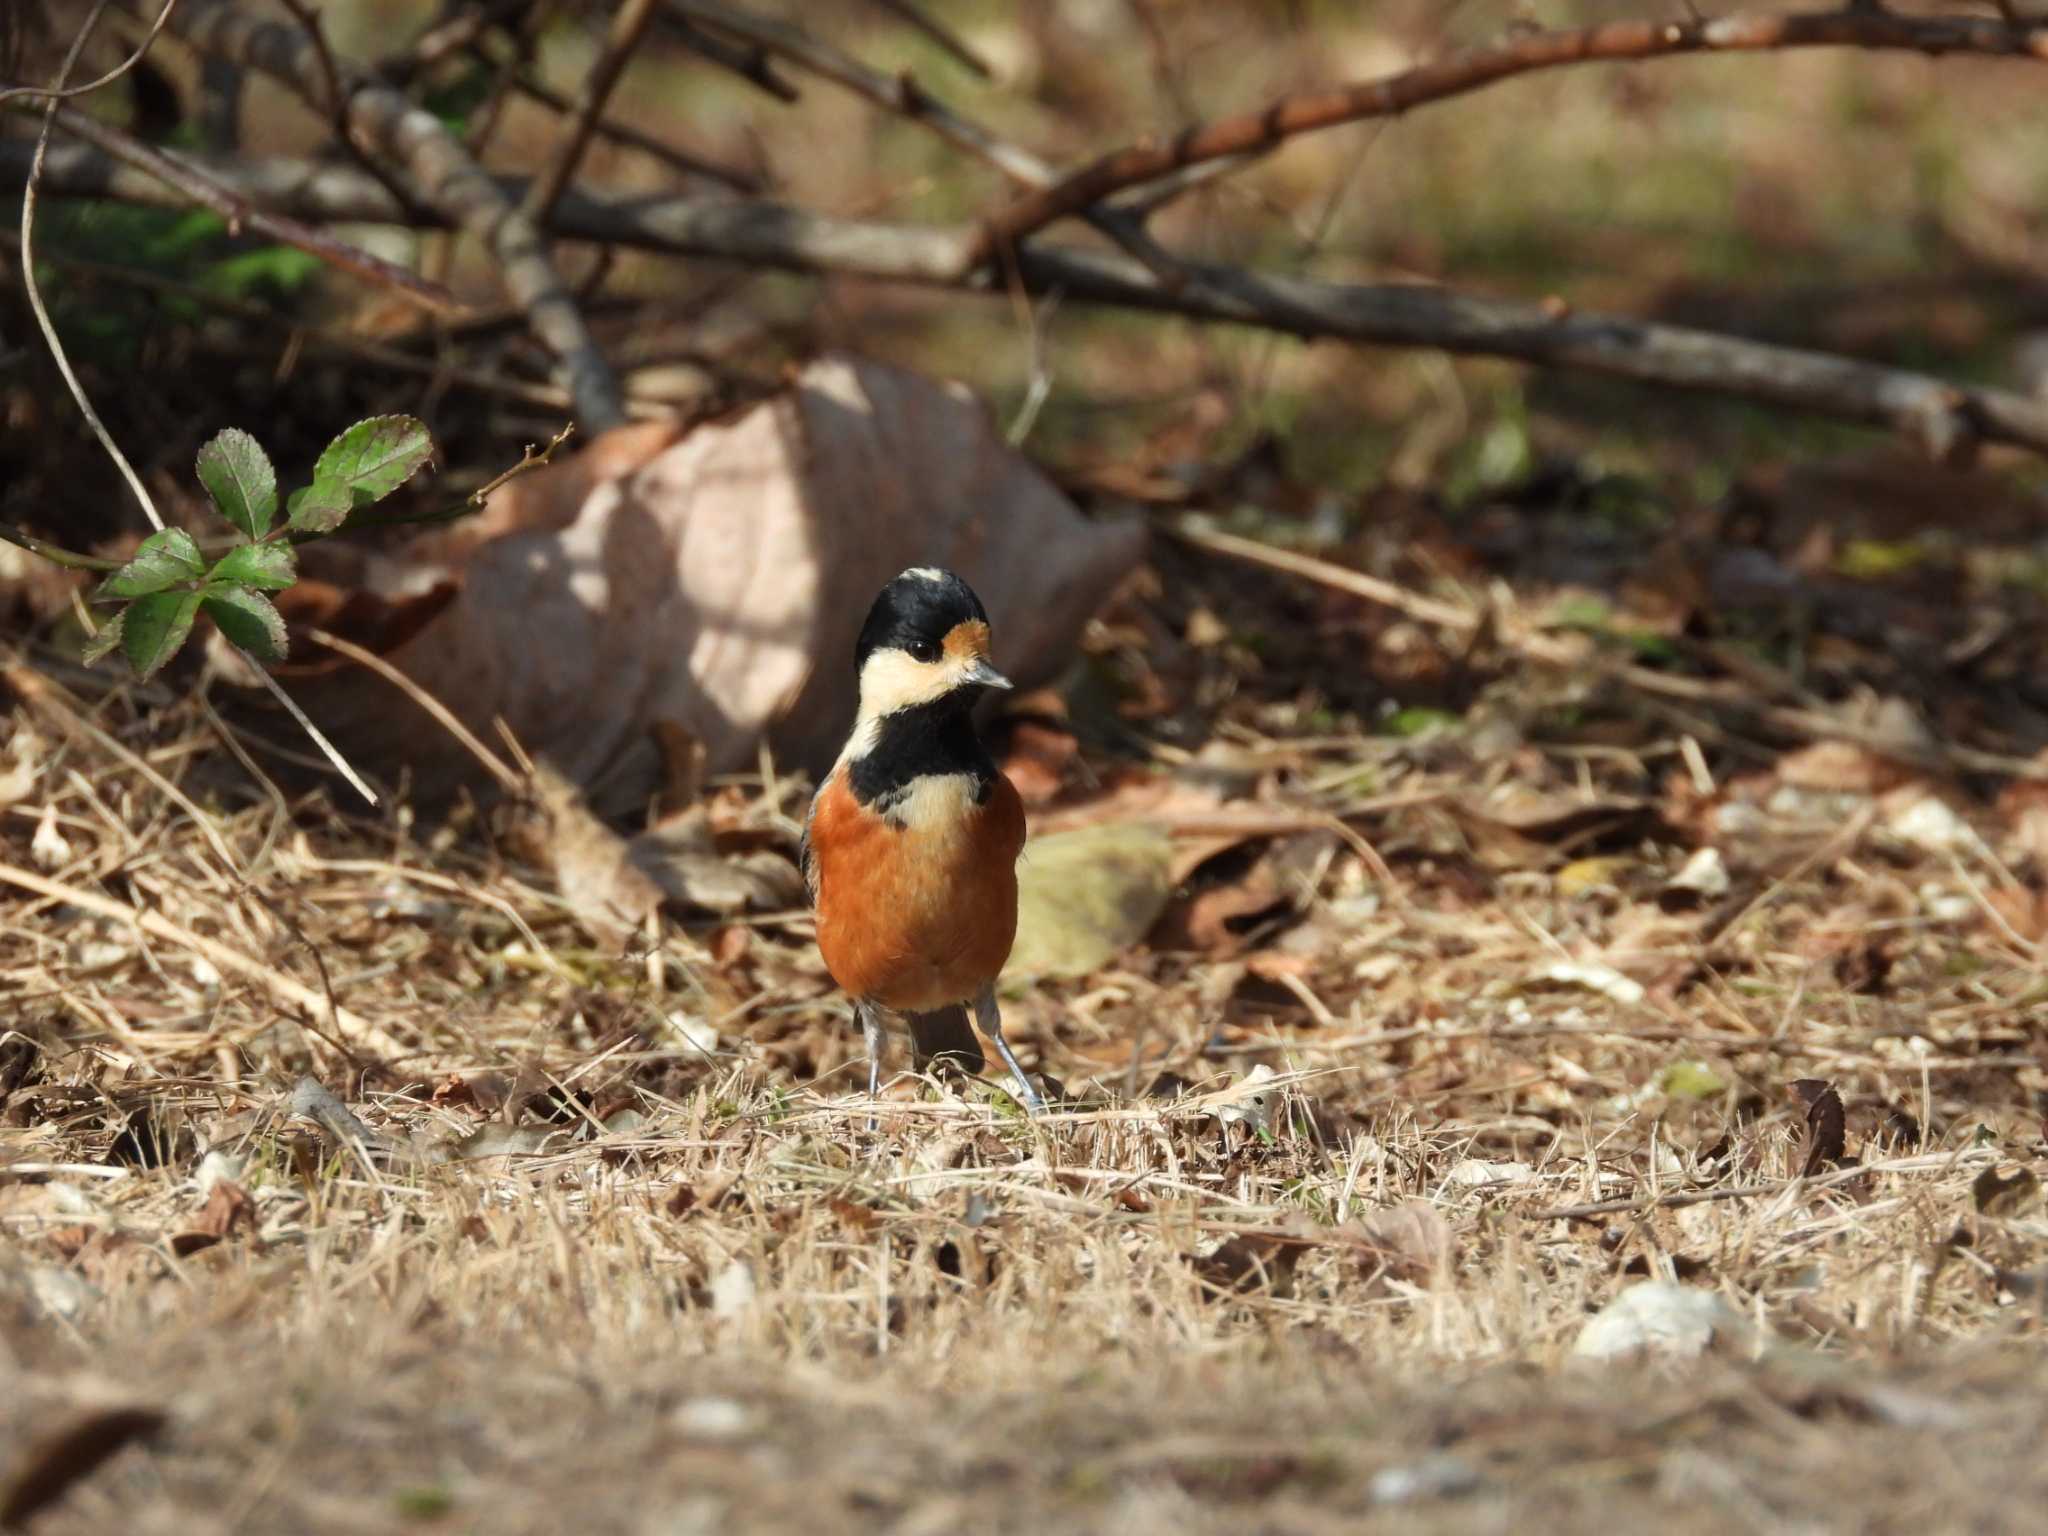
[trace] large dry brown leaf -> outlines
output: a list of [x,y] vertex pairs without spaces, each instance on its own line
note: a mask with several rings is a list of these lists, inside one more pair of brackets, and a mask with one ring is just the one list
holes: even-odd
[[[1142,552],[1142,526],[1087,521],[1030,463],[1007,446],[968,392],[870,362],[834,356],[812,364],[788,390],[729,423],[707,425],[666,446],[659,434],[600,439],[575,459],[510,484],[485,518],[501,534],[473,547],[439,536],[430,547],[461,585],[453,600],[389,647],[385,655],[487,740],[501,715],[531,754],[548,758],[605,813],[642,805],[661,777],[655,729],[670,721],[702,741],[710,773],[750,765],[765,734],[781,762],[817,768],[830,761],[850,723],[854,699],[851,647],[876,590],[905,566],[938,563],[960,571],[991,612],[997,662],[1023,687],[1051,678],[1064,663],[1080,627]],[[416,794],[433,798],[477,777],[470,758],[388,684],[359,669],[327,664],[298,673],[293,690],[359,763],[387,772],[405,767]],[[417,591],[428,574],[413,569],[405,579]]]

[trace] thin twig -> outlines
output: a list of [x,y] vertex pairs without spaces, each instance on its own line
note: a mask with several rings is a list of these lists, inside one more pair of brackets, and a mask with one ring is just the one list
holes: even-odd
[[[100,418],[73,369],[44,302],[34,273],[33,224],[38,184],[65,84],[85,45],[108,6],[109,0],[97,0],[62,63],[55,85],[56,94],[48,99],[24,189],[20,226],[22,283],[48,348],[90,428],[127,481],[153,528],[161,532],[166,526],[145,485]],[[142,57],[139,51],[130,64]]]
[[653,15],[656,0],[622,0],[601,51],[587,73],[574,115],[551,163],[530,186],[521,206],[524,215],[545,226],[562,194],[572,180],[586,150],[596,122],[640,42]]
[[315,628],[307,630],[308,638],[370,670],[403,692],[440,724],[511,794],[524,793],[525,781],[486,746],[440,701],[401,670],[382,657],[355,643],[321,629]]
[[119,65],[94,81],[80,86],[58,89],[29,86],[8,87],[0,90],[0,106],[14,98],[23,96],[56,101],[72,100],[86,96],[116,82],[138,65],[163,29],[179,0],[166,0],[165,8],[136,47]]
[[326,89],[326,111],[332,122],[338,142],[349,156],[396,195],[404,197],[405,191],[396,178],[358,145],[349,130],[347,108],[349,90],[342,71],[330,48],[320,14],[310,9],[304,0],[280,0],[284,7],[297,20],[313,48]]
[[21,548],[61,567],[87,572],[108,573],[119,570],[124,562],[78,553],[25,533],[10,525],[0,523],[0,540]]
[[766,50],[757,45],[739,45],[697,26],[686,16],[674,16],[664,29],[686,48],[786,104],[800,100],[800,92],[776,73]]
[[949,27],[906,0],[871,0],[879,7],[898,17],[915,29],[921,32],[972,72],[984,79],[994,79],[994,71],[986,60]]
[[328,738],[319,730],[301,708],[277,682],[259,661],[250,657],[250,667],[258,679],[290,715],[342,777],[372,806],[379,804],[379,797]]
[[1879,1173],[1946,1172],[1956,1167],[1960,1156],[1929,1155],[1843,1166],[1816,1177],[1794,1177],[1752,1185],[1686,1190],[1656,1197],[1627,1197],[1521,1213],[1525,1219],[1533,1221],[1576,1220],[1626,1213],[1645,1214],[1654,1209],[1669,1209],[1733,1199],[1765,1198],[1792,1190],[1818,1192]]
[[[678,172],[705,177],[742,193],[755,194],[763,190],[761,180],[749,172],[715,162],[690,150],[685,150],[629,124],[600,117],[592,124],[594,134],[651,156]],[[576,110],[573,100],[522,72],[514,74],[511,87],[522,95],[558,113],[568,114]]]

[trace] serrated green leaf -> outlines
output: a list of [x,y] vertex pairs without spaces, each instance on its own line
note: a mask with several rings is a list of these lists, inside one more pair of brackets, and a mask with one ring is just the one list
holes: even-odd
[[277,484],[275,470],[262,448],[250,434],[238,428],[227,428],[203,445],[197,459],[197,475],[221,515],[251,539],[260,538],[270,527],[277,509]]
[[137,598],[160,592],[180,582],[194,579],[204,574],[205,562],[191,536],[180,529],[167,529],[151,535],[142,542],[133,558],[100,586],[95,594],[96,599],[119,598]]
[[355,508],[353,493],[345,483],[327,480],[295,491],[288,499],[288,526],[297,533],[329,533],[339,526]]
[[178,652],[189,634],[202,597],[197,591],[159,592],[133,601],[123,614],[122,643],[125,654],[141,679],[149,679]]
[[218,562],[208,574],[209,583],[228,582],[242,587],[279,591],[289,588],[296,579],[295,558],[291,545],[278,541],[237,546]]
[[102,659],[121,643],[126,614],[124,610],[114,614],[99,625],[97,633],[85,641],[81,649],[81,659],[85,664],[90,665]]
[[407,415],[390,415],[366,419],[347,429],[329,444],[315,466],[313,486],[293,500],[291,523],[295,529],[310,532],[329,532],[355,508],[382,500],[410,479],[431,457],[433,443],[423,423]]
[[273,605],[259,593],[237,586],[223,584],[207,587],[203,599],[205,610],[226,638],[238,648],[263,661],[276,662],[284,659],[288,648],[285,624]]

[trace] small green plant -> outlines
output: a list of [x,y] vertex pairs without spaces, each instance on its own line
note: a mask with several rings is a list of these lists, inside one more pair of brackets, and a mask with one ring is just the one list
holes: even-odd
[[139,676],[148,679],[176,655],[203,610],[231,643],[265,664],[284,660],[287,648],[285,624],[268,595],[289,588],[297,577],[292,536],[317,537],[335,532],[355,510],[390,496],[427,462],[434,446],[424,424],[409,416],[389,415],[362,420],[338,435],[318,457],[311,483],[291,494],[280,522],[277,471],[252,434],[230,427],[206,442],[197,456],[197,475],[214,508],[235,529],[236,541],[211,563],[190,534],[172,527],[147,537],[132,558],[101,583],[92,601],[122,603],[84,649],[90,663],[120,648]]

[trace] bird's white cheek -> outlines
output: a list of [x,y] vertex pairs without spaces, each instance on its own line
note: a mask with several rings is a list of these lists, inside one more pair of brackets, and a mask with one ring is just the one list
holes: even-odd
[[935,702],[964,681],[965,665],[951,659],[937,663],[917,662],[904,651],[877,651],[863,666],[859,682],[859,715],[863,722],[904,709]]

